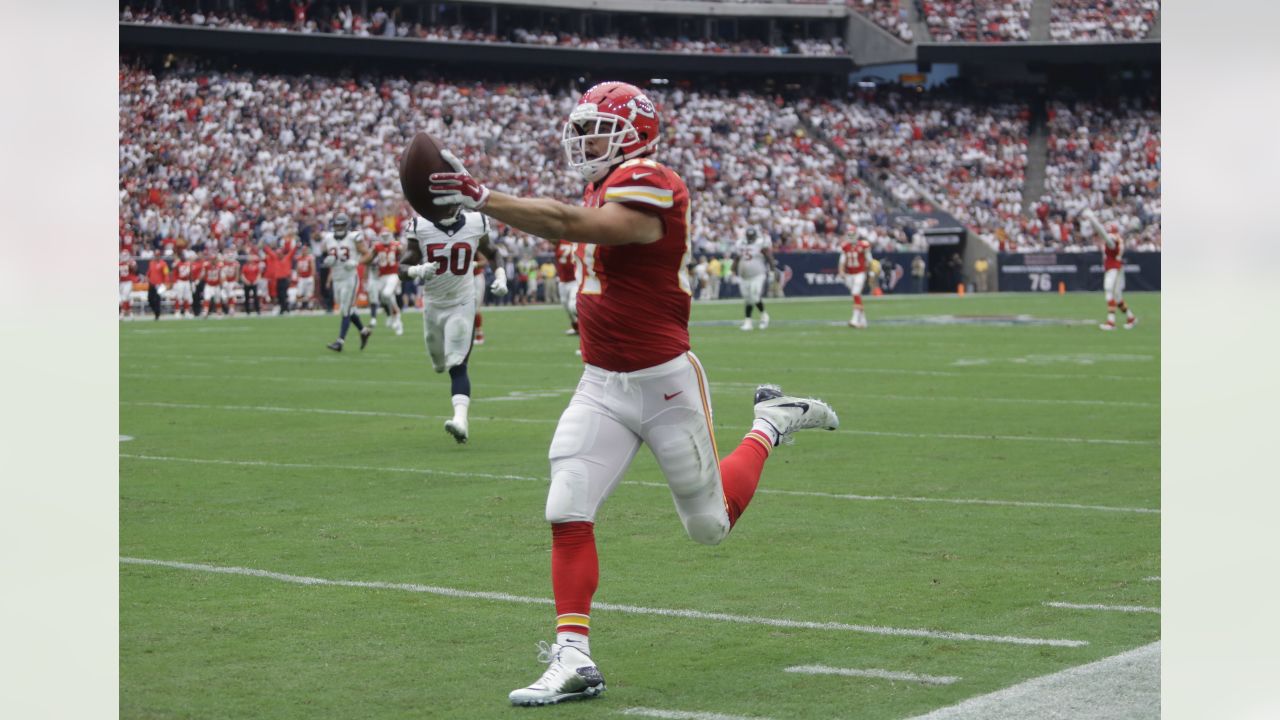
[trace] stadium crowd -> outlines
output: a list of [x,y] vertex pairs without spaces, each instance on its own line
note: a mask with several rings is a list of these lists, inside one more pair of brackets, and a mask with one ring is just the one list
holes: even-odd
[[959,41],[966,42],[1017,42],[1029,40],[1030,12],[1033,0],[923,0],[923,16],[933,41],[942,42]]
[[119,13],[121,22],[152,24],[189,25],[214,29],[337,34],[364,37],[382,37],[436,41],[528,44],[589,50],[633,50],[696,54],[748,54],[825,56],[845,54],[842,38],[794,38],[785,43],[773,44],[754,39],[733,40],[651,36],[641,37],[613,33],[587,36],[576,33],[542,29],[517,28],[500,35],[482,28],[413,22],[401,19],[398,6],[389,13],[379,7],[367,18],[346,5],[340,7],[326,17],[321,13],[312,13],[304,7],[293,20],[274,19],[264,12],[256,14],[247,9],[231,12],[222,12],[178,9],[171,12],[162,6],[149,9],[136,9],[126,4]]
[[1147,37],[1159,16],[1160,0],[1052,0],[1049,35],[1053,41],[1106,41],[1139,40]]
[[[875,251],[919,249],[920,237],[910,237],[892,218],[897,209],[946,210],[991,244],[1009,250],[1088,248],[1093,242],[1079,214],[1090,207],[1106,222],[1115,222],[1144,249],[1160,247],[1159,109],[1154,101],[1115,106],[1081,101],[1050,103],[1046,192],[1027,214],[1021,211],[1030,111],[1024,103],[979,101],[882,89],[845,99],[808,96],[793,99],[752,91],[703,91],[669,86],[650,90],[667,120],[663,156],[697,194],[691,225],[694,255],[724,255],[747,227],[760,228],[780,250],[832,250],[852,232],[870,241]],[[579,201],[581,180],[565,170],[559,130],[580,91],[566,83],[460,83],[389,76],[350,78],[213,71],[180,59],[163,73],[124,64],[120,70],[119,186],[120,244],[136,257],[180,257],[187,249],[246,258],[295,238],[303,245],[316,242],[334,212],[347,211],[371,235],[400,232],[411,213],[400,195],[397,159],[412,134],[422,129],[444,140],[477,176],[501,191]],[[553,251],[549,243],[496,224],[496,242],[513,262]]]
[[[911,43],[915,41],[914,33],[903,0],[849,0],[849,8],[861,13],[899,39],[907,43]],[[916,4],[918,13],[922,7],[919,0],[909,0]]]

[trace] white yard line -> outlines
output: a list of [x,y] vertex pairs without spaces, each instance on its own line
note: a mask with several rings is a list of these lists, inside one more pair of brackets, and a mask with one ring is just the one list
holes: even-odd
[[[549,482],[548,476],[531,476],[444,471],[426,468],[414,468],[308,463],[293,463],[253,460],[208,459],[121,453],[120,458],[148,461],[259,467],[273,467],[289,469],[356,470],[490,479]],[[759,488],[756,493],[855,501],[929,503],[1061,509],[1148,514],[1160,514],[1160,509],[1122,507],[1026,501],[861,495]],[[620,484],[666,489],[668,484],[640,481],[624,481]]]
[[1143,578],[1144,581],[1153,582],[1160,582],[1161,580],[1160,576],[1152,576]]
[[1045,606],[1063,609],[1088,610],[1136,613],[1153,613],[1158,614],[1162,611],[1157,607],[1126,605],[1083,604],[1060,602],[1043,602]]
[[708,712],[670,710],[642,707],[631,707],[616,712],[623,715],[656,718],[663,720],[770,720],[769,718],[754,716],[739,716]]
[[[1076,647],[1088,645],[1087,641],[968,633],[924,629],[872,626],[832,622],[821,622],[709,612],[687,609],[654,608],[603,602],[593,602],[593,609],[633,614],[719,621],[762,626],[851,632],[878,635],[1037,646]],[[182,570],[257,577],[310,586],[331,586],[395,590],[461,598],[544,605],[554,605],[553,599],[520,596],[497,592],[463,590],[452,588],[406,583],[339,580],[293,575],[257,569],[139,558],[121,557],[120,562],[124,564],[156,566]]]
[[892,671],[880,669],[862,669],[833,667],[819,664],[787,667],[784,672],[817,675],[830,675],[906,681],[930,685],[950,685],[962,679],[954,676],[933,676],[908,672]]
[[911,720],[1110,720],[1157,720],[1160,716],[1160,643],[1156,642],[1109,658],[1037,678],[916,717]]
[[[1001,435],[995,434],[917,433],[853,429],[836,430],[836,434],[923,439],[1000,441],[1081,444],[1159,446],[1159,440],[1143,440],[1044,436]],[[235,405],[134,401],[121,401],[120,404],[179,409],[208,409],[212,410],[326,414],[374,417],[381,416],[419,419],[448,420],[451,416],[442,415],[436,416],[416,414],[366,410],[327,409],[272,406]],[[557,424],[558,418],[532,418],[488,417],[489,421],[531,424]],[[497,398],[483,398],[490,401]]]

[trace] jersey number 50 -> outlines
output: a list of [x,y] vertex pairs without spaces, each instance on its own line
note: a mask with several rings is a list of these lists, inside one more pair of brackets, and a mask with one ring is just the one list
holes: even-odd
[[[473,257],[473,248],[467,244],[454,244],[450,246],[444,243],[430,243],[426,245],[426,261],[439,263],[439,275],[447,272],[460,276],[467,274],[470,270]],[[442,252],[447,248],[447,252]]]

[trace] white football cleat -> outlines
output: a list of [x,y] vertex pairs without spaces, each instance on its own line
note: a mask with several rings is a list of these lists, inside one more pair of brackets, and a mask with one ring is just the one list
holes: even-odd
[[368,326],[371,328],[376,328],[377,326],[377,322],[376,317],[371,317]]
[[1128,319],[1123,327],[1127,330],[1131,329],[1137,324],[1138,320],[1136,316]]
[[402,336],[404,331],[403,326],[403,321],[398,315],[393,321],[394,331],[397,336]]
[[759,327],[762,331],[767,328],[770,320],[770,315],[766,312],[762,312],[760,318],[760,322]]
[[746,318],[741,326],[741,330],[746,331],[751,331],[753,328],[753,324],[751,318]]
[[553,704],[568,700],[586,699],[599,696],[606,688],[604,678],[589,656],[574,648],[539,641],[538,662],[549,663],[549,667],[537,681],[529,686],[512,691],[508,696],[512,704],[520,706],[536,706]]
[[762,385],[757,388],[754,398],[755,417],[764,421],[774,428],[778,436],[777,445],[792,442],[791,434],[800,430],[819,428],[834,430],[840,426],[838,416],[828,404],[818,399],[796,397],[783,395],[780,388],[774,385]]
[[444,424],[445,430],[454,437],[459,444],[465,444],[468,440],[468,422],[464,420],[451,419]]
[[1106,331],[1112,331],[1117,328],[1113,322],[1099,323],[1099,329]]

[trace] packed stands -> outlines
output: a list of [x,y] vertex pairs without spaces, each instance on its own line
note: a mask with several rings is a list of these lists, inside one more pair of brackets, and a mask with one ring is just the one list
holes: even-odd
[[1049,35],[1052,40],[1070,42],[1093,41],[1114,41],[1139,40],[1148,36],[1159,15],[1160,9],[1160,0],[1052,0]]
[[925,0],[922,4],[924,19],[933,41],[944,42],[954,41],[969,42],[1016,42],[1029,40],[1030,12],[1033,0]]
[[849,7],[854,10],[863,14],[897,38],[908,43],[914,42],[915,37],[904,6],[904,2],[916,2],[920,0],[849,0]]

